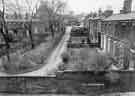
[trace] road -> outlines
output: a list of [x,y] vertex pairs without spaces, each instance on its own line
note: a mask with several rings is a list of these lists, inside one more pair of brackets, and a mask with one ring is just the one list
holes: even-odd
[[66,49],[67,42],[70,36],[71,27],[67,27],[66,32],[62,39],[57,47],[52,53],[52,55],[48,58],[47,63],[46,65],[41,68],[35,71],[22,74],[12,75],[11,75],[4,73],[0,73],[0,76],[27,76],[25,77],[30,76],[42,76],[40,77],[45,76],[46,76],[50,73],[57,68],[61,61],[61,55]]

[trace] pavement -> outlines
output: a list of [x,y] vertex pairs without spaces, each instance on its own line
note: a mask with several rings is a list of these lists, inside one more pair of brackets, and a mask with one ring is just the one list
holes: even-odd
[[119,92],[121,93],[111,93],[100,95],[103,96],[135,96],[135,92],[127,92],[123,93]]
[[35,71],[22,74],[16,74],[18,75],[14,74],[16,75],[9,74],[11,75],[4,73],[0,72],[0,76],[27,76],[25,77],[30,76],[36,76],[34,77],[38,76],[42,76],[40,77],[44,76],[48,76],[49,73],[53,72],[53,70],[55,70],[59,65],[61,61],[61,55],[66,49],[67,41],[69,40],[70,36],[71,27],[67,27],[66,32],[62,39],[57,47],[52,53],[52,55],[48,58],[47,63],[46,65],[41,68]]

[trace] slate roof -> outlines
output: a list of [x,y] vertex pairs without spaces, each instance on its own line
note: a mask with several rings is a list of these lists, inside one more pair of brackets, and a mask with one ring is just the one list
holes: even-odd
[[106,18],[103,16],[98,16],[96,17],[92,18],[94,17],[89,17],[88,21],[89,20],[102,20]]
[[118,21],[122,20],[120,21],[129,20],[135,20],[135,12],[131,12],[133,13],[121,14],[115,14],[111,16],[107,17],[109,18],[104,19],[104,21]]
[[[31,20],[23,19],[6,19],[7,22],[29,22]],[[40,20],[38,19],[32,19],[33,22],[40,22]]]

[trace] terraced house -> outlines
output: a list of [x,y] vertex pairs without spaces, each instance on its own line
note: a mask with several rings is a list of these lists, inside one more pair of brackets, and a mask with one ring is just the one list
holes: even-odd
[[[107,15],[95,17],[96,18],[90,18],[89,20],[90,38],[93,38],[93,36],[95,40],[97,36],[95,35],[101,33],[100,36],[101,37],[100,46],[101,52],[103,52],[108,54],[118,61],[118,64],[119,68],[126,69],[133,69],[134,67],[134,62],[135,46],[135,38],[134,40],[135,34],[135,12],[132,12],[131,10],[132,0],[125,0],[124,2],[124,6],[122,10],[121,9],[119,14],[113,14],[113,12],[108,10],[107,13]],[[91,36],[91,34],[95,34]]]

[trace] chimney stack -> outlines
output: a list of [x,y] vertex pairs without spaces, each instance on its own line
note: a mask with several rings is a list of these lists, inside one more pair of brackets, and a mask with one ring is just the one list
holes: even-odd
[[132,8],[132,0],[125,0],[124,3],[123,9],[119,12],[123,14],[126,13],[130,13]]

